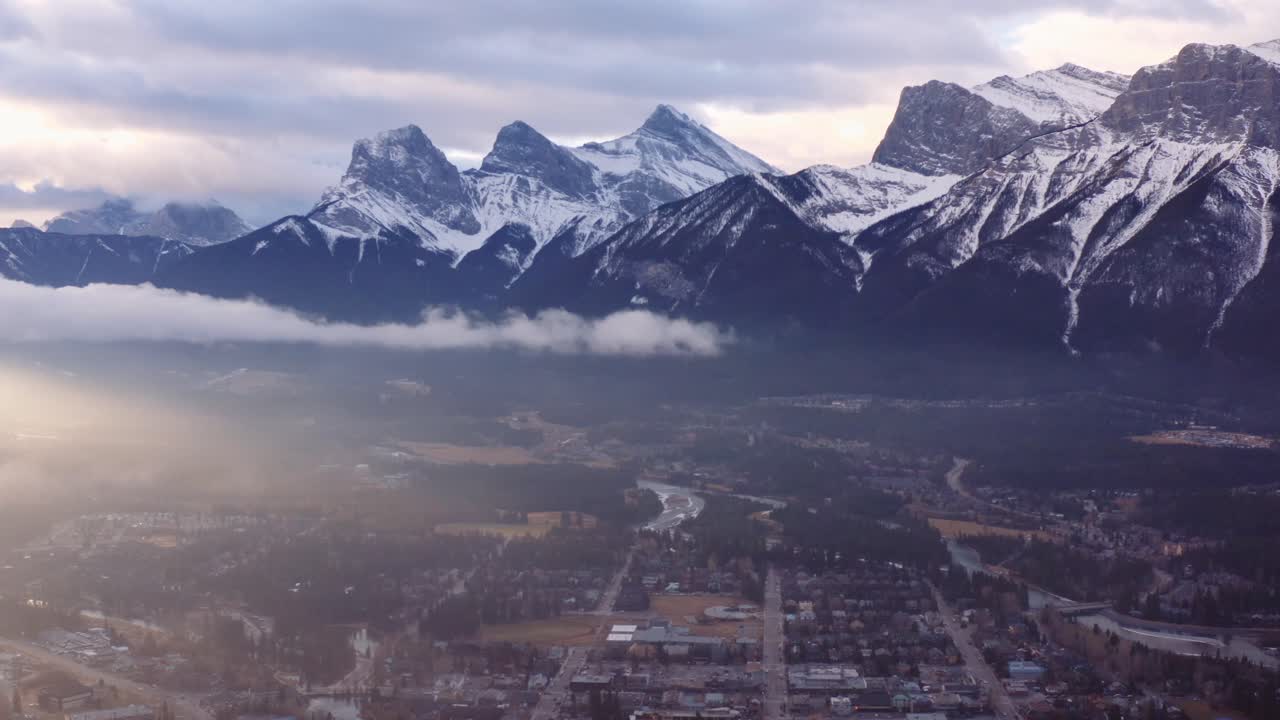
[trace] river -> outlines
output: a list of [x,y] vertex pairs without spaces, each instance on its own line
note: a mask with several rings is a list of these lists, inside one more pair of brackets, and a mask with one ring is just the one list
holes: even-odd
[[703,511],[706,503],[705,499],[686,488],[645,480],[638,480],[637,487],[655,492],[663,505],[663,509],[659,516],[646,524],[643,529],[659,531],[672,530],[687,520],[695,518]]

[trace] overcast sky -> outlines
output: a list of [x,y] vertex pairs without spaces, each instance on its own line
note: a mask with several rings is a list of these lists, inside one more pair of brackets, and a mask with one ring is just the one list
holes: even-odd
[[871,0],[649,0],[637,3],[578,0],[441,1],[403,0],[133,0],[0,0],[0,226],[20,217],[38,222],[63,209],[94,204],[110,193],[143,200],[217,198],[256,223],[309,208],[324,187],[341,176],[354,138],[415,122],[461,166],[476,165],[502,124],[521,118],[562,143],[614,137],[635,129],[658,102],[672,103],[762,158],[790,171],[820,162],[851,165],[867,161],[890,118],[901,87],[935,78],[973,85],[1001,74],[1022,74],[1068,62],[1127,73],[1169,57],[1188,42],[1249,44],[1280,37],[1280,15],[1273,0]]

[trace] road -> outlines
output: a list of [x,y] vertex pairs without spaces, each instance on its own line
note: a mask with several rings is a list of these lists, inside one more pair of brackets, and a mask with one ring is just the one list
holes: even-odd
[[763,662],[766,683],[763,714],[763,720],[779,720],[784,717],[787,693],[787,682],[784,640],[784,620],[782,602],[781,579],[776,569],[770,567],[766,580],[764,594],[764,631]]
[[588,657],[588,650],[584,647],[574,647],[569,650],[559,672],[539,698],[539,702],[535,707],[531,716],[531,720],[551,720],[559,716],[559,706],[569,693],[569,687],[573,679],[582,669]]
[[68,657],[55,654],[41,647],[24,641],[0,638],[0,647],[9,652],[21,654],[40,664],[55,668],[74,676],[87,685],[96,686],[99,681],[109,686],[114,686],[125,692],[136,695],[157,708],[166,702],[180,720],[213,720],[213,715],[198,704],[197,698],[172,693],[136,682],[126,677],[103,671],[83,665]]
[[942,615],[944,626],[959,651],[966,666],[989,690],[991,706],[997,717],[1003,720],[1022,720],[1022,715],[1007,693],[1004,687],[975,645],[968,630],[960,628],[953,610],[946,602],[939,590],[929,583],[939,612]]
[[[531,715],[531,720],[551,720],[559,716],[559,708],[564,699],[569,695],[569,688],[573,678],[581,672],[588,658],[588,647],[575,647],[569,649],[558,673],[541,696]],[[596,628],[597,636],[605,633],[610,626],[616,600],[624,580],[628,574],[635,552],[634,547],[628,554],[623,564],[615,574],[593,613],[601,618]]]

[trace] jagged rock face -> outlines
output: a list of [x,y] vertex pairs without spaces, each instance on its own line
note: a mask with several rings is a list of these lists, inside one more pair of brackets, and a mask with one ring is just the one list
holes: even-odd
[[81,286],[93,283],[136,284],[154,281],[158,273],[192,253],[194,248],[184,243],[155,237],[47,233],[33,228],[0,229],[0,276],[34,284],[53,286]]
[[998,106],[969,90],[955,84],[933,81],[922,86],[910,87],[903,90],[897,111],[873,157],[874,162],[927,175],[967,174],[980,168],[988,159],[1005,154],[1039,131],[1039,125],[1018,111]]
[[1169,62],[1141,69],[1134,77],[1130,87],[1103,116],[1102,123],[1118,132],[1140,137],[1161,137],[1188,142],[1242,142],[1265,147],[1280,147],[1280,67],[1252,50],[1232,46],[1189,45]]
[[1128,86],[1129,77],[1115,73],[1099,72],[1068,63],[1056,69],[1038,72],[1019,78],[1002,76],[971,89],[936,81],[903,90],[896,114],[874,156],[875,162],[928,175],[965,175],[981,169],[988,161],[1013,151],[1034,137],[1087,123],[1101,115]]
[[444,228],[468,234],[478,232],[480,225],[471,209],[468,194],[457,169],[418,127],[411,125],[358,141],[353,148],[351,161],[339,187],[328,191],[313,214],[330,226],[355,236],[403,226],[407,228],[424,221],[437,223]]
[[558,146],[523,122],[517,122],[506,126],[500,130],[492,150],[483,160],[480,170],[489,173],[510,173],[534,178],[548,188],[575,198],[588,198],[597,191],[593,167],[574,156],[568,149]]
[[95,208],[70,211],[56,217],[45,224],[45,230],[53,233],[79,235],[120,235],[153,236],[200,246],[224,242],[244,234],[251,228],[232,211],[217,204],[190,204],[170,202],[154,212],[142,212],[137,210],[132,201],[125,199],[112,199]]

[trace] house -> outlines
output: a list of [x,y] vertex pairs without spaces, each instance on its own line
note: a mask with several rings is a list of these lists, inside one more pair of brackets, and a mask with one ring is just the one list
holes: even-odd
[[1037,682],[1042,678],[1046,671],[1044,667],[1036,663],[1028,661],[1020,661],[1016,660],[1008,662],[1008,673],[1010,679],[1028,682]]
[[86,707],[94,698],[93,689],[69,678],[55,684],[39,689],[38,700],[40,707],[48,712],[66,712]]

